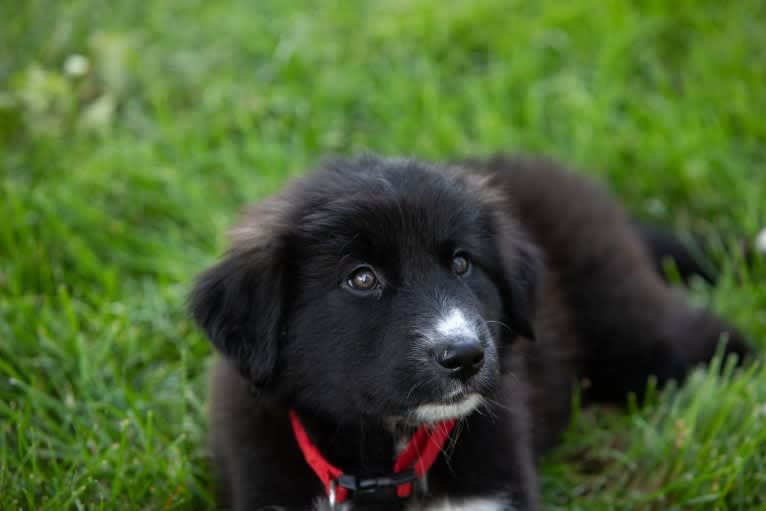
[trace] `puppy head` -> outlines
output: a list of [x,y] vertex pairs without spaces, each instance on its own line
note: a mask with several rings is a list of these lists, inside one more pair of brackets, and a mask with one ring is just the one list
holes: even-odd
[[234,232],[233,245],[224,260],[200,276],[192,296],[192,313],[219,351],[234,363],[251,383],[290,405],[341,421],[369,417],[427,422],[469,414],[494,388],[504,344],[517,337],[533,338],[532,320],[539,265],[535,248],[526,240],[513,219],[470,178],[455,170],[441,170],[416,162],[369,157],[333,163],[290,186],[279,195],[255,207]]

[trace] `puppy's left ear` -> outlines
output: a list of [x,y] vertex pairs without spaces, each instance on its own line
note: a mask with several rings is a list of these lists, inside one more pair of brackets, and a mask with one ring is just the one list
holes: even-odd
[[540,251],[514,222],[507,218],[501,217],[496,220],[497,231],[496,236],[496,242],[502,268],[501,289],[509,326],[518,334],[530,340],[535,340],[534,321],[538,291],[541,282],[543,266]]

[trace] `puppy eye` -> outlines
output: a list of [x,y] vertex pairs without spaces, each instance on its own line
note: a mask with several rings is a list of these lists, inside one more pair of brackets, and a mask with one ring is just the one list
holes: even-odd
[[460,276],[466,274],[470,268],[470,261],[467,254],[461,253],[457,253],[453,256],[452,263],[452,270],[456,275]]
[[354,290],[363,291],[368,291],[378,287],[378,278],[372,269],[368,267],[361,267],[352,272],[347,281],[347,285]]

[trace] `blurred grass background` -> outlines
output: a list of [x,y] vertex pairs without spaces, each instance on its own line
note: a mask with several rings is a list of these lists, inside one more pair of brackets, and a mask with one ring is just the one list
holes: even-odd
[[[766,347],[766,268],[761,260],[748,270],[729,249],[737,235],[753,235],[766,221],[766,2],[581,0],[577,2],[418,0],[206,2],[181,0],[132,2],[0,1],[0,510],[135,509],[214,509],[204,441],[208,345],[187,318],[183,303],[193,277],[223,249],[223,232],[243,203],[265,196],[327,154],[369,151],[442,160],[499,151],[534,153],[559,159],[605,180],[636,215],[685,231],[691,229],[718,239],[719,286],[694,286],[691,299],[733,319],[762,347]],[[766,372],[756,365],[734,374],[698,371],[684,388],[661,393],[623,413],[600,409],[577,414],[562,448],[545,462],[543,497],[551,510],[681,509],[766,510]]]

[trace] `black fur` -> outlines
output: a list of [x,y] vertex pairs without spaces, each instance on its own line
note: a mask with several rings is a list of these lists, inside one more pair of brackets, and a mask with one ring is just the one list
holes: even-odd
[[[592,401],[622,401],[630,391],[640,395],[652,373],[661,382],[682,378],[691,366],[709,360],[722,336],[728,337],[727,351],[744,357],[750,348],[735,329],[706,311],[693,309],[661,280],[650,255],[657,247],[643,241],[620,207],[593,185],[547,163],[502,159],[462,164],[462,169],[437,167],[414,161],[368,157],[332,162],[252,210],[233,234],[232,248],[224,260],[200,276],[192,296],[192,313],[222,355],[213,379],[212,436],[214,455],[232,508],[307,510],[325,494],[319,481],[303,460],[289,428],[287,410],[294,407],[326,458],[350,474],[389,474],[395,455],[395,442],[414,430],[413,413],[420,405],[441,402],[456,384],[431,358],[432,324],[444,311],[457,308],[480,321],[470,322],[486,356],[479,372],[459,385],[461,396],[477,393],[486,398],[481,408],[461,418],[449,445],[411,501],[402,501],[389,494],[355,502],[353,509],[423,509],[447,497],[458,509],[472,498],[491,498],[505,509],[538,510],[535,460],[552,445],[568,419],[573,382],[588,378],[587,398]],[[383,286],[364,292],[348,288],[347,277],[362,263],[375,269]],[[450,270],[455,250],[470,256],[472,269],[460,277]]]

